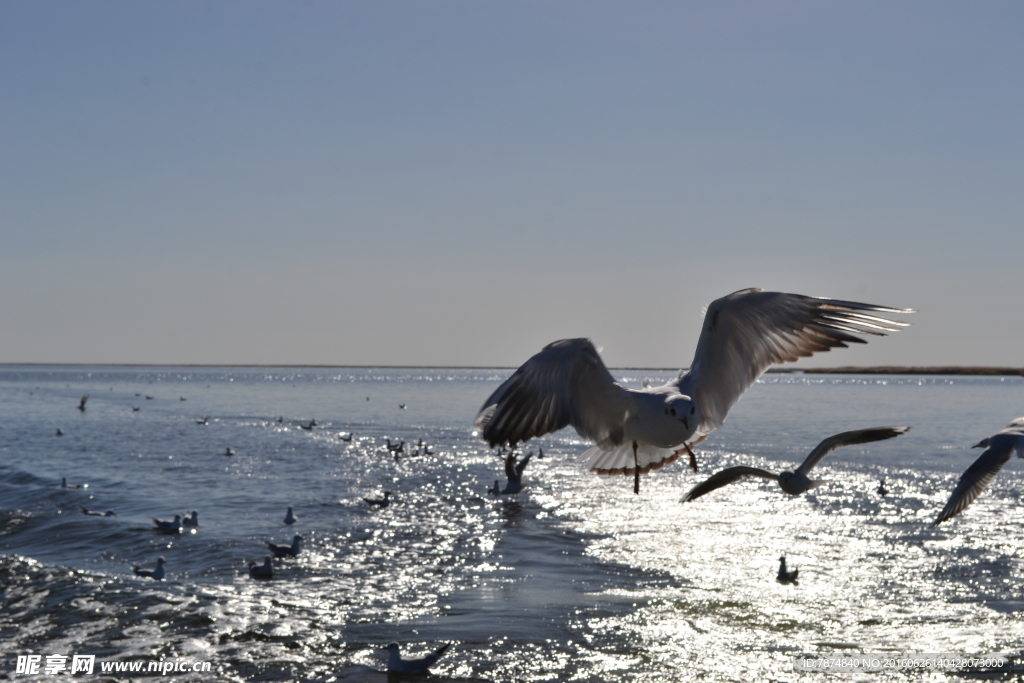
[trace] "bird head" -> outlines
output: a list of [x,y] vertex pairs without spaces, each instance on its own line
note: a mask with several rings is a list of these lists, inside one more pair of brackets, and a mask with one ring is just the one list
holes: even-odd
[[990,444],[990,438],[986,438],[981,441],[973,446],[971,448],[988,448]]
[[665,415],[682,423],[688,433],[692,434],[697,428],[701,421],[701,417],[699,409],[696,403],[688,396],[681,394],[675,394],[666,396],[664,408]]

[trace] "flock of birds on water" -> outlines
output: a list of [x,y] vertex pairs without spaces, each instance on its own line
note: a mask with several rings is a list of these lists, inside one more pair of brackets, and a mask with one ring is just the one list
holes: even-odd
[[[634,493],[639,494],[641,477],[686,456],[693,471],[699,471],[695,448],[723,424],[729,410],[770,366],[867,341],[858,335],[885,336],[910,324],[883,316],[910,313],[914,310],[748,288],[713,301],[707,308],[691,366],[665,385],[628,389],[614,380],[589,338],[556,340],[529,359],[487,399],[473,422],[482,439],[504,459],[507,483],[503,489],[498,479],[488,493],[494,495],[515,494],[522,491],[524,470],[534,454],[518,455],[516,449],[520,443],[570,426],[594,445],[582,455],[589,470],[602,476],[632,476]],[[905,426],[880,426],[847,431],[827,437],[814,448],[799,467],[778,473],[740,465],[716,472],[685,494],[681,502],[690,502],[730,484],[752,477],[775,481],[784,494],[798,496],[822,484],[808,475],[828,454],[843,447],[891,439],[910,430]],[[986,449],[961,476],[933,527],[962,513],[985,489],[1014,454],[1024,459],[1024,417],[1013,419],[1006,428],[973,446]],[[402,658],[397,642],[388,645],[388,672],[422,674],[444,654],[450,643],[420,659]],[[303,537],[297,533],[289,545],[264,542],[270,552],[263,564],[249,563],[249,575],[257,579],[273,578],[273,558],[290,558],[300,554]],[[197,511],[171,521],[151,520],[160,532],[177,533],[198,528]],[[164,579],[166,558],[160,556],[153,570],[131,566],[137,576]],[[780,584],[797,584],[798,569],[789,570],[782,555],[777,577]],[[392,492],[386,490],[382,498],[363,498],[369,507],[388,507]],[[388,438],[385,448],[397,459],[405,453],[405,441],[394,444]],[[432,453],[421,440],[412,455]],[[84,515],[112,516],[116,513],[83,509]],[[283,522],[290,525],[297,520],[290,506]],[[883,497],[888,493],[883,479],[876,492]],[[313,430],[317,421],[299,424],[300,429]],[[85,412],[88,396],[83,396],[77,409]],[[347,443],[353,435],[339,435]],[[79,487],[64,480],[62,486]],[[196,421],[207,425],[208,416]],[[235,455],[229,447],[223,455]]]

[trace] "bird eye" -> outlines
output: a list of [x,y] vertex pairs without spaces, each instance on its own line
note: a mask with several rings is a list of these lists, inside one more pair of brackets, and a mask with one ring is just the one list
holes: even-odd
[[676,410],[673,408],[671,408],[670,411],[671,415],[674,416],[676,415]]

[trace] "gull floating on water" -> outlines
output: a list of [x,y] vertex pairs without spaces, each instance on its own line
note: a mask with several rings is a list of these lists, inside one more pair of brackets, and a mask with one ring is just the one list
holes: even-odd
[[163,521],[155,518],[151,518],[157,530],[166,533],[181,533],[183,530],[181,515],[175,515],[174,520],[172,521]]
[[76,484],[69,484],[66,479],[66,477],[62,477],[62,488],[71,489],[81,489],[88,488],[88,483]]
[[298,556],[301,551],[301,543],[303,539],[302,535],[296,534],[293,539],[290,545],[277,544],[267,541],[263,542],[266,547],[274,553],[275,557],[293,557]]
[[353,432],[348,432],[346,437],[341,434],[339,434],[339,439],[342,441],[347,443],[352,441],[353,436]]
[[84,515],[91,516],[109,517],[116,516],[116,513],[112,510],[108,510],[104,512],[90,510],[84,507],[79,507]]
[[64,434],[63,430],[61,428],[57,428],[56,431],[56,436],[63,436]]
[[984,452],[975,461],[961,476],[948,501],[933,525],[933,527],[961,513],[978,497],[1015,453],[1019,458],[1024,458],[1024,416],[1011,421],[1006,428],[976,444],[973,448],[985,448]]
[[747,477],[759,477],[776,481],[784,492],[791,495],[798,495],[818,486],[823,482],[808,478],[809,472],[827,455],[838,448],[893,438],[908,431],[910,427],[877,427],[840,433],[829,437],[820,442],[795,472],[785,471],[780,474],[775,474],[761,469],[744,466],[731,467],[716,473],[693,488],[682,498],[682,502],[691,501],[714,490]]
[[186,515],[182,521],[182,526],[186,527],[199,528],[198,515],[198,511],[192,511],[191,513]]
[[273,578],[273,571],[272,560],[270,556],[266,556],[263,565],[260,565],[255,562],[251,562],[249,565],[249,573],[252,578],[265,579],[269,579]]
[[797,580],[799,569],[794,569],[791,571],[787,571],[785,556],[779,557],[780,565],[778,573],[776,578],[779,583],[786,584],[797,584]]
[[209,416],[204,416],[204,417],[197,419],[196,418],[196,423],[200,425],[206,425],[208,424]]
[[84,412],[86,408],[86,403],[89,397],[87,394],[81,397],[78,407],[80,411]]
[[235,450],[229,447],[226,447],[226,451],[222,454],[225,456],[234,456],[236,452],[235,451]]
[[385,646],[389,653],[387,665],[387,670],[390,672],[416,675],[426,673],[430,667],[438,661],[451,645],[451,643],[446,644],[437,650],[423,657],[412,659],[406,659],[401,656],[399,644],[395,641]]
[[589,469],[599,474],[633,475],[635,492],[639,492],[639,475],[661,467],[688,453],[692,469],[698,469],[691,448],[724,423],[727,413],[746,390],[773,364],[787,362],[853,343],[866,343],[858,334],[882,336],[909,324],[875,315],[879,313],[908,313],[912,310],[747,288],[716,300],[707,309],[691,367],[665,385],[632,390],[618,384],[606,368],[592,342],[583,338],[554,341],[524,364],[487,399],[474,422],[488,445],[515,444],[572,425],[580,435],[597,444],[583,454]]
[[283,521],[285,524],[290,525],[294,524],[298,520],[297,516],[295,516],[293,512],[293,507],[289,506],[285,517]]
[[383,498],[379,499],[363,498],[366,503],[372,506],[382,507],[380,508],[387,507],[390,503],[390,491],[385,491]]
[[885,480],[881,478],[877,491],[878,494],[883,497],[887,495],[888,491],[885,486]]
[[138,576],[152,578],[156,580],[162,580],[165,576],[165,571],[164,566],[166,561],[164,557],[162,556],[157,559],[156,568],[152,570],[145,570],[136,565],[131,565],[133,572]]

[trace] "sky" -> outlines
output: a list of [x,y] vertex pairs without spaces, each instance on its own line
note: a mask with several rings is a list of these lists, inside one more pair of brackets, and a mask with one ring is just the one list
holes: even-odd
[[551,340],[589,336],[613,367],[683,367],[690,363],[707,303],[750,286],[916,309],[905,332],[801,361],[804,367],[848,365],[1024,365],[1021,260],[1024,244],[1024,5],[1017,2],[449,2],[13,1],[0,4],[0,363],[86,363],[517,366]]

